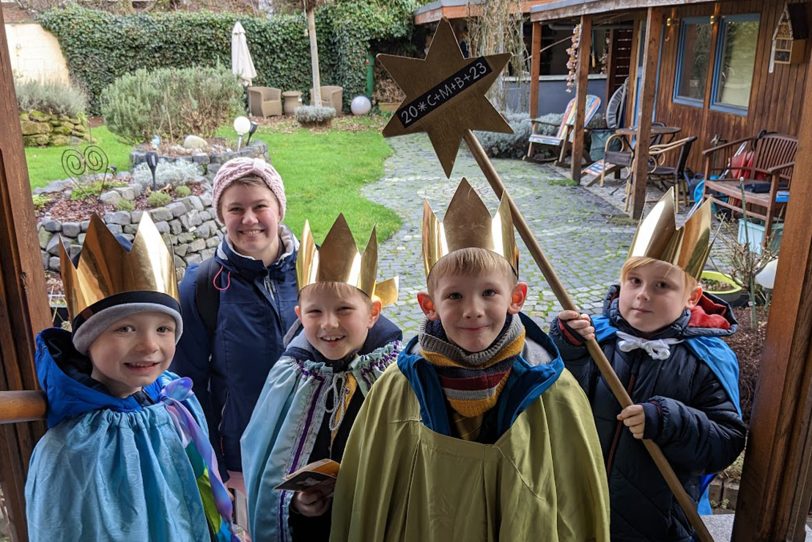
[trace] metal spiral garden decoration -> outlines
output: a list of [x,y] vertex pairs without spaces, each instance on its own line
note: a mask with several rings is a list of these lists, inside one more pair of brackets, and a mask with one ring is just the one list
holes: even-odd
[[99,147],[95,145],[90,145],[85,148],[83,152],[74,148],[67,149],[62,153],[61,160],[62,167],[66,175],[78,183],[85,174],[95,174],[108,172],[109,159],[106,153]]

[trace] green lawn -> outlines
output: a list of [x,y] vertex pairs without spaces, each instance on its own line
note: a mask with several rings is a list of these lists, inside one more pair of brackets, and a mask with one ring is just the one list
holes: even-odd
[[[360,245],[364,247],[373,226],[377,224],[379,242],[389,237],[400,227],[400,219],[394,212],[363,198],[360,193],[361,187],[380,178],[383,174],[383,162],[391,153],[391,149],[380,134],[381,121],[372,117],[360,118],[344,117],[335,121],[336,128],[328,130],[312,130],[299,128],[295,121],[279,123],[260,128],[253,137],[268,143],[270,160],[281,174],[285,183],[288,201],[285,221],[298,237],[301,233],[305,219],[309,220],[316,239],[320,243],[339,212],[344,213]],[[61,166],[61,153],[69,147],[25,148],[31,188],[43,187],[51,181],[67,177]],[[92,134],[101,148],[108,154],[110,165],[115,165],[121,172],[128,169],[131,146],[120,142],[116,136],[102,126],[92,129]],[[219,129],[218,135],[234,140],[234,130],[230,126]]]
[[[29,178],[32,189],[46,186],[51,181],[68,178],[62,167],[61,159],[63,151],[73,147],[25,147],[26,160],[28,166]],[[95,141],[95,145],[99,146],[108,156],[110,166],[115,166],[120,171],[127,170],[129,166],[129,156],[132,146],[122,142],[104,126],[91,128],[91,134]]]
[[[369,128],[357,131],[328,130],[322,131],[294,128],[283,131],[261,127],[253,137],[267,143],[270,161],[279,172],[285,184],[287,199],[287,213],[285,221],[299,237],[305,220],[309,220],[316,241],[321,242],[338,214],[343,212],[360,246],[364,247],[373,226],[377,224],[378,241],[383,241],[400,228],[401,220],[393,211],[363,198],[360,192],[362,186],[375,181],[383,175],[383,161],[393,152],[380,133],[380,127],[373,123]],[[233,128],[223,128],[219,134],[225,137],[233,137]]]

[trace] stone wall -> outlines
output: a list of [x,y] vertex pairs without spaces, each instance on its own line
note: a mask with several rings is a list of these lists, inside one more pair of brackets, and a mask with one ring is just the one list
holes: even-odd
[[[148,210],[122,211],[107,212],[102,218],[112,232],[132,241],[143,212],[148,212],[168,246],[172,246],[179,281],[189,264],[198,263],[214,254],[222,234],[220,226],[215,220],[215,214],[211,206],[211,194],[207,192],[199,196],[192,195],[176,200],[166,206]],[[69,247],[68,252],[72,258],[80,252],[90,220],[79,222],[65,222],[49,219],[42,219],[38,224],[38,236],[43,266],[48,270],[59,271],[60,265],[58,242],[61,235]],[[121,198],[133,198],[133,190],[138,190],[133,186],[115,188],[106,194],[116,191]]]
[[83,115],[76,117],[46,113],[34,110],[27,112],[20,113],[20,119],[21,129],[25,146],[60,146],[75,145],[91,139],[89,134],[87,118]]

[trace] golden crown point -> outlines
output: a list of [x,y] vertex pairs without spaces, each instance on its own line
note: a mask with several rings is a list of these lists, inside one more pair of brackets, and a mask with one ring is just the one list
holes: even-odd
[[693,207],[682,227],[676,228],[675,201],[675,188],[671,187],[639,224],[630,248],[628,257],[648,257],[667,262],[680,268],[692,277],[698,279],[709,256],[711,231],[711,214],[710,201],[706,200],[703,204]]
[[342,282],[358,288],[372,299],[379,299],[383,305],[390,305],[398,299],[398,277],[376,283],[378,251],[376,228],[373,229],[364,252],[359,252],[351,231],[343,214],[339,214],[320,247],[317,247],[310,228],[309,221],[305,222],[297,258],[297,276],[299,290],[309,285],[320,282]]
[[424,210],[422,234],[424,267],[427,276],[438,260],[453,251],[465,248],[483,248],[497,253],[505,258],[510,264],[514,272],[518,276],[519,253],[515,241],[513,222],[508,200],[503,196],[493,218],[480,197],[467,180],[463,178],[449,204],[443,222],[439,220],[427,201],[424,201]]
[[178,287],[175,272],[174,258],[147,212],[143,212],[130,252],[126,250],[118,241],[98,215],[92,215],[77,265],[73,264],[65,249],[64,242],[60,240],[60,253],[61,273],[68,311],[72,319],[96,302],[116,294],[137,291],[152,291],[166,294],[179,301]]

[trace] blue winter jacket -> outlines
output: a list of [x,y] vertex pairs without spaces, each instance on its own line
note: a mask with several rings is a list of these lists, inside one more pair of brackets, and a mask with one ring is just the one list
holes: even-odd
[[195,394],[202,405],[208,422],[212,444],[217,453],[222,475],[226,478],[225,470],[241,471],[240,438],[250,418],[269,371],[284,351],[283,338],[296,319],[294,310],[298,294],[295,265],[298,242],[286,226],[280,224],[280,237],[284,247],[284,254],[267,268],[261,261],[237,254],[224,238],[214,257],[223,270],[216,278],[220,296],[215,337],[210,337],[196,305],[195,282],[198,266],[190,266],[181,282],[180,291],[184,328],[171,369],[179,374],[193,378]]
[[[598,342],[634,404],[643,404],[645,417],[644,437],[658,444],[691,498],[697,502],[701,496],[703,476],[722,470],[735,460],[744,447],[746,428],[739,414],[738,399],[738,366],[734,354],[720,338],[736,332],[737,325],[728,304],[705,293],[694,312],[686,310],[675,322],[645,338],[652,339],[676,338],[684,341],[670,346],[670,357],[664,360],[654,360],[642,348],[624,352],[617,348],[616,330],[640,336],[619,314],[617,297],[620,288],[612,287],[605,303],[603,316],[594,318]],[[551,325],[551,336],[558,346],[565,364],[582,386],[590,400],[605,460],[611,499],[611,529],[613,541],[691,541],[693,529],[644,446],[616,419],[620,406],[584,346],[574,346],[564,338],[556,318]]]

